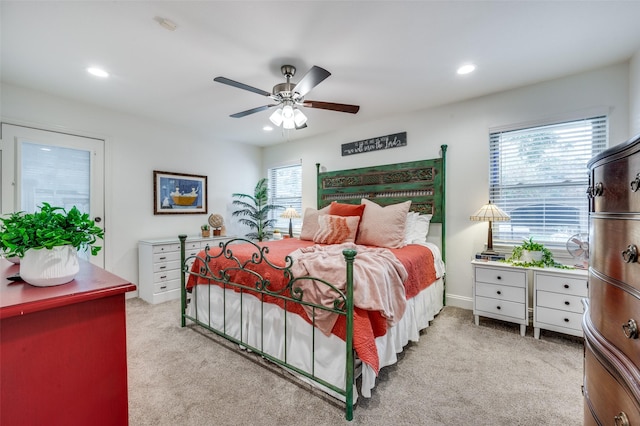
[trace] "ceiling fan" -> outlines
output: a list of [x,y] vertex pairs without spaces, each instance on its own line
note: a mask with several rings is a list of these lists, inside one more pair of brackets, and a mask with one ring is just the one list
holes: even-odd
[[272,99],[275,103],[265,105],[230,115],[230,117],[239,118],[275,107],[279,107],[269,118],[277,126],[281,125],[286,129],[300,129],[306,127],[307,118],[298,107],[315,108],[355,114],[359,111],[359,106],[353,105],[307,100],[303,99],[311,90],[332,74],[321,67],[313,66],[302,78],[297,84],[290,81],[295,74],[297,69],[291,65],[282,65],[281,71],[287,82],[276,84],[273,88],[271,93],[230,79],[223,77],[215,77],[214,81],[256,93]]

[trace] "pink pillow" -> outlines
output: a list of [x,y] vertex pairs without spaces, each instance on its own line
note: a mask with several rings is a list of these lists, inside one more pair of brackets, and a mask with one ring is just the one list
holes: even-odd
[[330,205],[318,210],[312,208],[308,208],[305,210],[300,237],[301,240],[306,240],[313,241],[314,235],[319,230],[318,217],[321,215],[328,214]]
[[373,202],[366,199],[362,199],[362,204],[366,206],[359,227],[358,235],[356,243],[359,244],[390,248],[399,248],[405,246],[405,230],[407,218],[407,214],[411,205],[411,201],[408,201],[383,207]]
[[360,220],[360,216],[319,215],[318,220],[319,228],[314,236],[313,241],[317,243],[326,244],[339,244],[345,242],[354,242]]

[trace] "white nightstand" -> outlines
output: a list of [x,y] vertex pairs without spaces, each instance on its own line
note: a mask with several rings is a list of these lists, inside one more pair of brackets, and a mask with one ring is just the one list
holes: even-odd
[[528,311],[529,307],[528,285],[530,272],[526,268],[516,267],[502,262],[486,261],[474,261],[472,262],[473,270],[473,293],[474,303],[473,310],[476,325],[479,325],[479,317],[482,316],[519,324],[521,337],[526,335],[526,328],[529,323]]
[[[152,304],[159,303],[174,299],[180,298],[181,276],[180,242],[177,238],[170,238],[139,241],[139,272],[138,293],[140,298]],[[211,237],[189,236],[185,243],[185,253],[187,257],[197,255],[207,244],[211,247],[218,246],[220,242],[225,242],[236,237],[230,236],[217,236]]]
[[551,268],[531,268],[533,272],[534,314],[533,320],[534,336],[537,340],[540,336],[540,328],[577,336],[583,336],[582,327],[583,305],[581,300],[588,297],[588,274],[586,270],[574,269],[570,270]]

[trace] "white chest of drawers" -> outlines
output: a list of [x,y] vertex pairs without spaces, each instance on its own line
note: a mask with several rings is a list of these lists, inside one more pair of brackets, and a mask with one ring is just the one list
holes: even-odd
[[520,335],[525,336],[526,328],[529,323],[528,311],[529,307],[529,298],[528,285],[530,272],[526,269],[512,266],[498,262],[490,262],[472,261],[474,282],[473,287],[473,296],[474,302],[473,311],[476,325],[479,325],[479,318],[482,316],[520,324]]
[[[138,285],[139,297],[148,302],[154,304],[180,298],[181,271],[180,266],[180,243],[178,237],[162,239],[146,240],[139,241],[139,280]],[[204,238],[198,237],[188,237],[186,244],[186,257],[195,255],[207,245],[216,246],[221,242],[228,241],[234,237],[220,237]]]
[[587,283],[588,275],[586,270],[541,269],[533,268],[534,315],[533,320],[534,336],[537,340],[540,336],[540,330],[545,329],[577,336],[583,336],[582,327],[582,316],[584,311],[582,300],[588,297],[588,288]]

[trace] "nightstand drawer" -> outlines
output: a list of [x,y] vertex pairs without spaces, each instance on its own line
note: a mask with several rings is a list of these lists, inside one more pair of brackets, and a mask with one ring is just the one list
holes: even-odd
[[476,282],[481,282],[511,286],[526,287],[527,281],[526,271],[515,271],[493,268],[475,267],[475,278]]
[[154,294],[156,294],[176,289],[180,289],[181,282],[178,278],[178,280],[173,280],[156,283],[154,285]]
[[174,269],[174,270],[163,272],[157,272],[153,274],[154,278],[154,283],[155,283],[172,280],[175,279],[180,279],[180,270],[178,269]]
[[550,275],[536,272],[536,286],[537,290],[547,291],[552,292],[578,296],[583,297],[587,297],[588,293],[586,276],[585,278],[578,278],[554,275]]
[[180,252],[165,252],[161,253],[155,254],[153,256],[153,263],[156,263],[172,261],[180,261]]
[[486,297],[495,299],[518,302],[519,303],[523,303],[525,299],[525,291],[524,287],[516,287],[505,285],[489,284],[480,282],[476,284],[475,293],[478,296]]
[[583,296],[566,295],[538,290],[536,294],[536,307],[544,307],[563,311],[579,313],[582,314],[584,310],[582,303]]
[[154,254],[161,253],[174,252],[179,252],[180,248],[180,243],[174,243],[170,244],[165,244],[153,246],[153,252]]
[[180,261],[178,260],[173,260],[175,261],[162,262],[158,263],[154,263],[153,267],[153,271],[156,272],[163,272],[171,270],[175,270],[180,268]]
[[[571,312],[563,311],[541,307],[536,307],[536,322],[576,330],[581,330],[582,318],[582,313]],[[540,327],[544,329],[544,326]]]
[[475,301],[475,310],[498,315],[511,317],[522,320],[526,319],[526,313],[525,304],[491,298],[476,296]]

